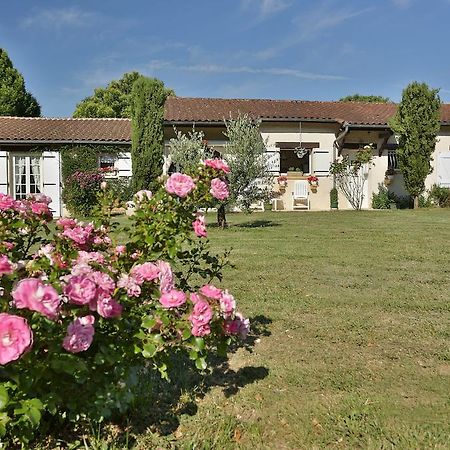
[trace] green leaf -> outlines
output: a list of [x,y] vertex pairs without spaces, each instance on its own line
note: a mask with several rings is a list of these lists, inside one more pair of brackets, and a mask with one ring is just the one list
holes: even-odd
[[1,437],[5,436],[6,432],[6,425],[10,420],[9,416],[5,413],[0,413],[0,437]]
[[154,356],[156,352],[157,348],[153,343],[145,343],[143,347],[142,355],[146,358],[150,358]]
[[142,327],[145,328],[151,329],[152,328],[156,325],[157,322],[155,318],[151,316],[146,316],[142,321]]
[[201,370],[205,370],[207,367],[206,361],[204,357],[200,357],[199,359],[198,357],[195,363],[197,369]]
[[196,337],[194,340],[194,348],[199,352],[203,351],[205,347],[204,339],[200,337]]
[[1,410],[5,409],[8,404],[9,400],[9,396],[7,391],[5,387],[4,386],[0,386],[0,410]]
[[189,354],[189,358],[192,360],[197,360],[198,358],[198,354],[195,350],[191,350]]

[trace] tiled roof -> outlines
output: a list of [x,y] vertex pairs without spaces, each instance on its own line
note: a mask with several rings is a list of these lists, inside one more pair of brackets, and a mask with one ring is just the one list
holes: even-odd
[[98,142],[123,143],[131,143],[131,128],[129,119],[85,119],[63,118],[34,118],[12,117],[4,116],[0,118],[0,142],[18,141],[34,143],[40,142],[65,143],[71,142],[78,143]]
[[[224,99],[168,97],[165,107],[165,123],[197,122],[214,123],[223,123],[224,119],[244,114],[267,121],[274,120],[305,120],[328,122],[348,122],[353,125],[370,126],[386,126],[388,121],[395,113],[397,104],[370,103],[332,102],[265,100]],[[0,120],[0,143],[11,142],[47,143],[108,143],[127,144],[131,143],[131,121],[127,119],[91,119],[57,118],[23,118],[2,116]],[[441,106],[441,123],[450,125],[450,103]]]
[[[165,119],[169,122],[222,122],[225,118],[236,117],[240,114],[247,114],[252,117],[264,120],[313,120],[329,122],[341,122],[345,121],[357,125],[386,125],[389,119],[395,114],[397,105],[392,103],[330,102],[283,100],[247,99],[224,99],[169,97],[166,102]],[[450,104],[444,104],[441,110],[441,117],[443,122],[450,123]]]

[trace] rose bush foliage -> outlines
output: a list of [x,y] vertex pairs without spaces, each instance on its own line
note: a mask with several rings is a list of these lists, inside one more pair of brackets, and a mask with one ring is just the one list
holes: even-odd
[[194,175],[172,174],[155,194],[142,190],[135,195],[136,208],[125,243],[115,242],[108,214],[102,214],[101,210],[108,211],[108,189],[101,194],[102,207],[94,223],[85,223],[69,218],[57,219],[53,233],[48,229],[52,218],[48,205],[51,200],[42,195],[20,202],[0,193],[0,440],[7,443],[28,442],[37,428],[53,421],[101,420],[115,414],[122,414],[133,404],[135,388],[140,378],[153,369],[168,378],[170,357],[176,352],[186,352],[199,370],[205,370],[207,352],[225,353],[227,344],[235,337],[245,338],[250,324],[236,309],[236,302],[230,293],[213,285],[214,279],[219,279],[228,258],[211,254],[208,249],[206,223],[197,205],[209,204],[227,194],[225,176],[228,166],[207,160]]

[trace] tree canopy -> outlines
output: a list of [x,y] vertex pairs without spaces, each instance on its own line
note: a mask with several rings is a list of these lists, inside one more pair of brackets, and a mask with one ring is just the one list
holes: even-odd
[[[111,81],[106,88],[99,87],[94,90],[94,94],[84,99],[78,103],[72,117],[97,117],[126,118],[131,118],[131,96],[133,85],[137,79],[144,76],[135,71],[124,74],[121,79]],[[167,95],[174,95],[173,91],[165,88]]]
[[38,117],[41,113],[40,105],[32,94],[26,90],[25,85],[24,78],[17,69],[15,69],[6,51],[0,48],[0,116]]
[[432,171],[431,163],[437,137],[440,127],[440,107],[441,103],[437,89],[430,89],[426,83],[413,82],[403,90],[402,98],[396,114],[389,125],[399,139],[399,146],[397,152],[398,164],[403,176],[406,189],[414,199],[414,206],[418,207],[418,197],[425,189],[425,179]]
[[342,98],[338,101],[345,102],[359,102],[380,103],[390,103],[391,101],[388,97],[384,97],[376,95],[368,95],[354,94]]

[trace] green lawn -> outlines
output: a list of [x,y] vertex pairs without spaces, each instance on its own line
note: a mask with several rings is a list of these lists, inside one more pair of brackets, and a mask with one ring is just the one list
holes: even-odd
[[[245,314],[252,318],[254,332],[245,348],[240,348],[196,390],[191,390],[195,382],[180,372],[177,387],[167,388],[167,397],[142,405],[136,413],[140,426],[130,425],[129,435],[137,449],[156,448],[228,449],[399,448],[450,448],[450,210],[433,209],[414,211],[299,213],[259,213],[229,216],[230,227],[225,230],[209,229],[212,246],[218,250],[232,247],[231,260],[236,267],[227,269],[223,285],[231,289]],[[166,413],[169,404],[173,414]]]

